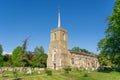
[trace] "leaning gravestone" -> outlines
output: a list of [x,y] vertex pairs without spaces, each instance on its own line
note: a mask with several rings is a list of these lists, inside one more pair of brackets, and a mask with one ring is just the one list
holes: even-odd
[[2,77],[4,77],[6,75],[5,70],[2,70]]
[[27,75],[31,75],[32,74],[32,70],[29,68],[28,68],[26,73]]

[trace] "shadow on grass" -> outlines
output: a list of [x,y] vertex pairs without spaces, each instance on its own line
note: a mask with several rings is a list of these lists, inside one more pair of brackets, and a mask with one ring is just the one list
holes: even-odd
[[22,78],[15,78],[12,80],[22,80]]
[[8,75],[3,75],[5,76],[1,76],[4,77],[8,77]]

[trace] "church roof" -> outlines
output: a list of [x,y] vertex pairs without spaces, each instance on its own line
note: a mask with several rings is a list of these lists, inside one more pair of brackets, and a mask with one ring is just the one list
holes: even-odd
[[70,53],[75,54],[83,55],[93,57],[97,57],[97,55],[85,53],[83,52],[81,52],[70,50],[69,49]]

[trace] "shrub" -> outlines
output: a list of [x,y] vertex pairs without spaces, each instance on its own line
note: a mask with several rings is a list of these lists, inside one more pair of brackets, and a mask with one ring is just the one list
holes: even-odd
[[100,72],[109,72],[113,71],[113,68],[108,66],[103,66],[99,67],[97,71]]
[[113,71],[115,71],[120,72],[120,66],[116,66],[112,67]]
[[79,68],[79,72],[85,71],[85,69],[81,68]]
[[70,70],[71,72],[71,68],[69,67],[65,68],[64,67],[65,73],[69,73]]
[[120,67],[117,67],[116,71],[119,72],[120,72]]
[[52,70],[46,70],[47,75],[50,76],[52,75]]
[[88,74],[86,73],[82,76],[84,77],[88,77]]

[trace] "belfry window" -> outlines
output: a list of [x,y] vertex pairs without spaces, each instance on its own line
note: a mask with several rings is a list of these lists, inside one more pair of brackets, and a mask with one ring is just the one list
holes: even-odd
[[65,40],[65,34],[63,32],[63,40]]
[[54,40],[56,40],[56,33],[54,33]]

